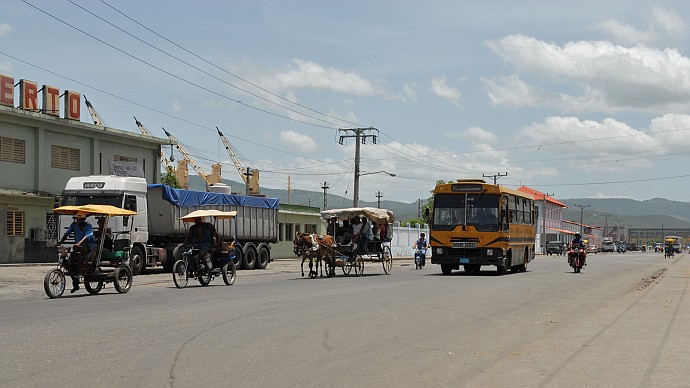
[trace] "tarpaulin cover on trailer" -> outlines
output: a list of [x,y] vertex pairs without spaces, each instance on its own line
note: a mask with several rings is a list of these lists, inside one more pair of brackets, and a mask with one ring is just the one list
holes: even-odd
[[279,198],[270,198],[246,196],[240,195],[197,191],[180,189],[173,188],[167,185],[159,184],[149,184],[148,188],[162,188],[163,199],[181,207],[197,206],[216,205],[248,206],[253,207],[262,208],[279,209]]

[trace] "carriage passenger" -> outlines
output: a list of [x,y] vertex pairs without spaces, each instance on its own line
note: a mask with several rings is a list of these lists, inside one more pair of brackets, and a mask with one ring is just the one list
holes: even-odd
[[335,233],[337,229],[338,225],[337,221],[337,217],[333,216],[329,219],[329,222],[326,230],[326,234],[335,237]]
[[361,237],[363,224],[361,222],[359,217],[355,217],[351,220],[352,230],[352,241],[357,244],[359,245]]
[[360,248],[363,248],[367,243],[372,241],[374,240],[374,236],[371,224],[367,219],[366,217],[362,217],[362,224],[361,239],[362,243],[360,244]]
[[349,245],[352,240],[352,230],[348,220],[343,220],[343,225],[336,229],[336,240],[339,245]]

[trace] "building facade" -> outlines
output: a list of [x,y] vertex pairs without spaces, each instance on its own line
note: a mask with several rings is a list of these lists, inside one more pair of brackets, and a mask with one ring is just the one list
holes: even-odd
[[[15,101],[9,87],[14,80],[10,77],[2,75],[0,79],[0,135],[0,263],[44,262],[55,260],[54,245],[58,236],[56,217],[52,212],[66,183],[71,177],[98,174],[132,175],[145,177],[148,182],[160,182],[161,175],[159,157],[162,145],[169,144],[168,140],[82,122],[72,116],[60,116],[52,113],[59,110],[59,101],[46,102],[44,97],[43,106],[34,101],[27,105],[26,96],[20,94],[19,107],[15,107]],[[69,93],[71,104],[82,103],[77,93]],[[80,108],[70,105],[70,110],[78,112]]]

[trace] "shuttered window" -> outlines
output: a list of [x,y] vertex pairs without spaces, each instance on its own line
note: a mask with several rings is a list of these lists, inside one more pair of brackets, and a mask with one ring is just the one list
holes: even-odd
[[78,149],[53,145],[51,147],[51,167],[56,168],[62,169],[73,170],[78,171],[80,166],[80,150]]
[[25,164],[25,140],[6,137],[0,137],[0,161],[10,162],[17,163]]
[[7,236],[24,236],[24,222],[25,216],[23,211],[7,211]]

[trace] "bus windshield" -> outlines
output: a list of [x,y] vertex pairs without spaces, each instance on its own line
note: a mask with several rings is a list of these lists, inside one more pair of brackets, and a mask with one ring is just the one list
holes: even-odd
[[499,212],[498,203],[498,195],[476,194],[437,194],[434,199],[433,228],[437,230],[451,230],[460,225],[474,226],[477,231],[499,231],[498,216]]

